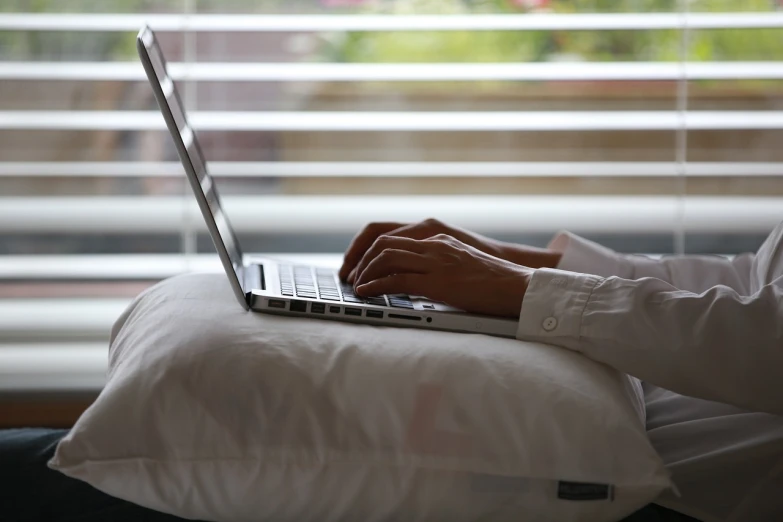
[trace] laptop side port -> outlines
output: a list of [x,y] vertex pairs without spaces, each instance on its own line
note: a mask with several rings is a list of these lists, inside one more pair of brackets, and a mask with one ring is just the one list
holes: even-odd
[[329,307],[329,312],[339,314],[340,312],[340,308],[341,307],[332,305],[332,306]]
[[325,312],[326,305],[323,303],[312,302],[310,311],[313,313],[324,314]]
[[383,311],[379,310],[373,310],[370,309],[366,310],[366,317],[371,318],[375,318],[382,319],[383,317]]
[[362,314],[362,310],[358,308],[351,308],[347,307],[343,310],[345,310],[345,315],[357,316],[361,316]]
[[290,300],[290,309],[291,311],[300,312],[306,312],[307,310],[307,301],[296,300],[292,300],[291,302]]
[[268,306],[272,308],[286,309],[286,303],[284,300],[274,299],[269,299],[268,302]]
[[402,314],[394,313],[389,313],[388,316],[390,318],[397,319],[401,319],[415,321],[420,321],[421,317]]

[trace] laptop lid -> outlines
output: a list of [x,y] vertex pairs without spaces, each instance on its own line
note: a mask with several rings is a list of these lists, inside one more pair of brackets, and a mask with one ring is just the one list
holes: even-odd
[[173,140],[214,244],[234,292],[245,309],[249,309],[246,296],[250,289],[244,289],[243,257],[239,243],[225,213],[222,209],[218,193],[212,177],[208,173],[206,162],[200,148],[195,132],[188,122],[185,111],[173,81],[168,74],[166,63],[161,50],[151,29],[147,25],[140,30],[137,38],[137,48],[142,63],[160,109]]

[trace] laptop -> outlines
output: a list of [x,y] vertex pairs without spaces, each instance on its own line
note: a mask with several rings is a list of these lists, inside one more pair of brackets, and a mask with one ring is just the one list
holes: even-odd
[[220,203],[220,199],[195,133],[189,124],[175,85],[168,74],[166,62],[152,30],[145,26],[137,35],[137,47],[140,58],[167,126],[232,289],[240,305],[255,312],[389,326],[408,327],[447,331],[480,333],[514,338],[518,321],[493,317],[470,314],[443,304],[415,296],[389,295],[367,298],[358,297],[350,284],[341,282],[334,269],[290,263],[255,255],[245,255]]

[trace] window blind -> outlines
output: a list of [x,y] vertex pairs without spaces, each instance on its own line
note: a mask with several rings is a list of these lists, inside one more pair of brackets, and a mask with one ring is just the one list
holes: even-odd
[[411,221],[433,216],[498,237],[540,244],[557,229],[571,229],[622,250],[649,253],[689,252],[735,253],[754,246],[783,216],[782,96],[783,52],[777,50],[783,19],[774,2],[750,1],[741,8],[718,2],[648,2],[639,12],[598,12],[593,2],[455,2],[434,15],[426,3],[410,1],[343,6],[271,2],[253,12],[237,12],[235,4],[181,2],[146,13],[133,2],[110,2],[118,12],[95,14],[76,3],[74,13],[55,12],[58,5],[42,2],[41,12],[0,12],[0,389],[96,387],[100,379],[84,376],[103,367],[109,325],[133,295],[159,279],[185,271],[219,267],[133,48],[134,35],[145,22],[156,29],[224,197],[226,208],[247,250],[339,252],[358,228],[369,220]]

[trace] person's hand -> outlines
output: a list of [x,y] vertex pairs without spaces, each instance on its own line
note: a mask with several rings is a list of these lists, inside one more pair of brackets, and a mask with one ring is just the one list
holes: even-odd
[[366,225],[355,237],[346,251],[343,264],[339,272],[340,279],[353,284],[356,280],[356,269],[369,249],[380,236],[402,237],[421,240],[431,238],[439,234],[445,234],[480,251],[516,264],[534,268],[548,267],[555,268],[560,258],[560,253],[542,249],[498,241],[464,229],[446,224],[436,219],[428,219],[417,223],[407,224],[388,222],[377,222]]
[[425,297],[474,313],[506,317],[518,317],[524,295],[533,270],[490,255],[445,234],[441,234],[422,240],[391,236],[381,236],[376,239],[357,266],[355,288],[357,295],[365,297],[400,293]]

